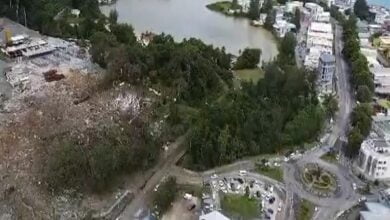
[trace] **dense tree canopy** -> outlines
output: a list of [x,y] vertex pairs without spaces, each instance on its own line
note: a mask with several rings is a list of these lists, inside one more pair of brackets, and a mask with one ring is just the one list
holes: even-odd
[[356,15],[358,17],[363,20],[367,20],[367,22],[370,18],[370,14],[368,5],[366,0],[356,0],[355,4],[354,5],[354,12]]
[[[0,0],[0,16],[5,16],[23,24],[25,23],[24,12],[26,12],[26,16],[27,26],[44,34],[65,37],[71,37],[86,38],[90,37],[95,30],[104,30],[104,18],[100,12],[97,0],[50,0],[52,1],[44,0]],[[75,8],[80,9],[81,12],[78,25],[72,27],[68,21],[66,16],[60,16],[60,12],[67,8]],[[98,19],[97,23],[93,22]]]
[[255,20],[259,19],[260,11],[260,9],[259,0],[250,0],[249,10],[248,12],[248,16],[250,19]]
[[234,66],[235,69],[239,69],[254,68],[257,66],[260,61],[261,50],[259,49],[252,49],[246,48],[238,58]]
[[190,152],[192,162],[196,168],[202,169],[227,163],[244,156],[265,153],[270,153],[280,150],[286,146],[297,145],[315,138],[322,126],[324,112],[318,104],[314,87],[314,78],[312,74],[292,66],[289,71],[282,71],[275,62],[265,65],[265,78],[256,84],[244,83],[242,90],[229,92],[224,98],[207,106],[203,109],[199,118],[193,126],[194,131],[191,137]]

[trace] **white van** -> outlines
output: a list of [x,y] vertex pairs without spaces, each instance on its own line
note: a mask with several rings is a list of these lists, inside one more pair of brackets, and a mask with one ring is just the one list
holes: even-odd
[[240,176],[245,176],[247,173],[247,171],[245,170],[240,170],[239,172]]

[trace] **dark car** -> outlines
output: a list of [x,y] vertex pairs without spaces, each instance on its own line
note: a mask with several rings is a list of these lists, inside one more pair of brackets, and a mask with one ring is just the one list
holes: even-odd
[[275,202],[275,197],[271,197],[269,200],[269,203],[272,204]]
[[271,214],[273,214],[275,212],[271,209],[266,210]]

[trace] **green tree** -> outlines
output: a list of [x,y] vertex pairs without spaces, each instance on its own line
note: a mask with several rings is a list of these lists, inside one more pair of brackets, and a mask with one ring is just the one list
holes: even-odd
[[239,7],[238,2],[238,0],[232,0],[232,8],[238,8]]
[[261,13],[266,13],[268,14],[273,8],[273,0],[265,0],[263,4],[261,9]]
[[93,34],[90,39],[92,47],[90,49],[90,53],[92,57],[92,60],[97,63],[102,67],[106,67],[107,65],[106,59],[112,47],[115,46],[116,42],[115,36],[102,32],[97,32]]
[[136,38],[134,32],[134,30],[132,26],[128,24],[114,24],[110,26],[111,30],[111,33],[115,35],[118,42],[126,44],[133,44],[136,42]]
[[299,32],[301,24],[300,26],[301,15],[300,17],[300,15],[301,13],[299,9],[297,8],[295,11],[293,19],[293,23],[295,24],[297,32]]
[[48,185],[52,189],[57,190],[61,189],[65,186],[70,186],[76,188],[84,186],[85,182],[85,176],[90,172],[88,162],[88,155],[80,147],[73,143],[67,140],[65,140],[57,145],[55,150],[47,157],[48,159],[47,163],[44,167],[44,172]]
[[260,9],[259,0],[250,0],[248,15],[249,18],[253,20],[255,20],[259,19],[260,11]]
[[367,4],[366,0],[356,0],[356,1],[354,5],[354,12],[356,15],[358,17],[363,20],[367,20],[367,22],[370,18],[370,15],[369,8]]
[[238,57],[234,67],[234,69],[238,69],[255,68],[259,62],[260,61],[261,51],[260,49],[252,49],[246,48],[239,57]]
[[111,10],[109,14],[109,22],[112,24],[116,24],[117,22],[118,17],[118,13],[117,10],[113,9],[115,10]]
[[275,22],[276,16],[276,11],[274,10],[269,10],[267,13],[267,15],[264,23],[264,27],[269,30],[273,30],[273,26]]
[[362,86],[358,86],[357,93],[357,98],[359,102],[371,102],[372,100],[372,94],[369,88],[365,85],[360,85]]
[[291,65],[295,65],[295,48],[297,43],[296,40],[295,35],[291,32],[290,32],[286,34],[282,40],[279,45],[279,53],[277,57],[277,60],[280,66]]
[[335,114],[338,110],[338,103],[336,99],[333,95],[326,95],[324,98],[323,105],[325,108],[326,114],[328,118],[334,117]]
[[277,0],[278,3],[282,5],[285,5],[286,4],[288,0]]
[[360,130],[356,127],[352,129],[348,136],[348,143],[346,152],[348,156],[353,157],[357,156],[359,152],[361,143],[363,142],[364,137],[360,132]]
[[177,194],[177,190],[178,190],[176,179],[173,177],[169,177],[166,182],[162,183],[159,187],[158,189],[155,193],[153,197],[153,201],[154,207],[157,207],[157,210],[160,216],[162,215],[169,209]]

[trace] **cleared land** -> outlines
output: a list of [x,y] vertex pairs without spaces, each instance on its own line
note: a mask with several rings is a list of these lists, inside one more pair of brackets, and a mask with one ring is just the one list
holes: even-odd
[[247,196],[233,195],[224,195],[224,197],[221,203],[222,207],[223,210],[227,213],[232,216],[239,216],[243,218],[244,219],[252,219],[258,216],[259,214],[258,210],[260,210],[257,200],[248,198]]

